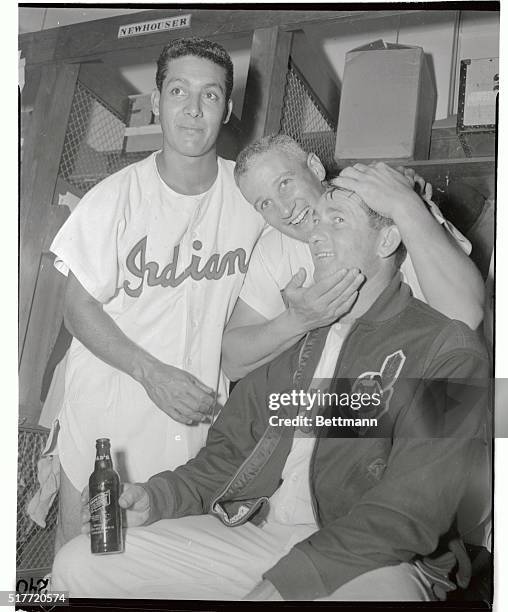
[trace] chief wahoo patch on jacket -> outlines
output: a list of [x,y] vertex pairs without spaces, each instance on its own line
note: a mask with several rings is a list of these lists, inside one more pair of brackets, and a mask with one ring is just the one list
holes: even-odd
[[[381,399],[379,405],[369,405],[361,407],[361,415],[356,415],[366,419],[373,418],[380,419],[389,409],[390,403],[394,390],[394,386],[399,376],[406,359],[406,354],[400,349],[386,356],[379,371],[367,371],[359,375],[353,384],[351,390],[351,395],[367,393],[372,397],[374,393],[378,393]],[[361,434],[365,433],[367,427],[360,427],[356,430]]]

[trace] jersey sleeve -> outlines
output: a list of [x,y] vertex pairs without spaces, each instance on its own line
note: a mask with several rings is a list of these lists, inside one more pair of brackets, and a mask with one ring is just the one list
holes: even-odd
[[429,211],[434,217],[438,223],[442,225],[445,230],[452,236],[460,247],[467,255],[471,255],[472,247],[471,242],[449,221],[444,216],[438,206],[433,201],[430,196],[425,195],[423,198]]
[[285,309],[285,305],[280,291],[285,287],[281,287],[278,278],[277,269],[272,260],[268,260],[266,256],[265,242],[264,238],[265,234],[258,242],[252,253],[243,285],[239,297],[249,306],[267,319],[270,320],[281,314]]
[[107,303],[116,293],[119,281],[120,271],[118,252],[118,240],[125,222],[118,210],[118,197],[111,188],[105,188],[100,185],[84,197],[57,234],[50,248],[56,257],[54,264],[57,269],[66,276],[70,270],[89,294],[101,303]]

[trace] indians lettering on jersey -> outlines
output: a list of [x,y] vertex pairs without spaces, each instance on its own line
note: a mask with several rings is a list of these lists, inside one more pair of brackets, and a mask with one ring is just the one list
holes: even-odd
[[[195,280],[201,280],[205,278],[209,280],[217,280],[226,275],[232,275],[237,272],[246,273],[247,269],[247,255],[244,248],[238,248],[233,251],[226,252],[222,257],[217,253],[211,255],[205,263],[200,267],[202,257],[193,253],[190,263],[180,275],[176,276],[180,245],[176,245],[173,250],[173,259],[159,272],[159,264],[152,261],[146,262],[146,252],[147,238],[146,236],[136,243],[127,256],[126,265],[129,271],[140,280],[138,287],[132,287],[131,282],[126,280],[123,285],[125,292],[132,297],[139,297],[143,290],[145,277],[148,286],[176,287],[189,277]],[[195,240],[192,244],[194,250],[199,251],[203,246],[201,241]]]

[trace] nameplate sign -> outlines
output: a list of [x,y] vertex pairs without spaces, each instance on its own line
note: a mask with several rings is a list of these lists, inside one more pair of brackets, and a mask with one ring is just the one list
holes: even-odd
[[191,14],[180,16],[142,22],[120,26],[118,33],[118,38],[122,38],[147,34],[178,29],[190,28],[191,24]]

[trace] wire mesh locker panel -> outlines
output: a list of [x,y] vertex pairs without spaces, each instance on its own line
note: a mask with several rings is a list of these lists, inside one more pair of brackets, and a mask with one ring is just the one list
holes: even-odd
[[54,542],[58,504],[56,498],[50,508],[46,520],[46,527],[44,528],[36,524],[27,513],[27,506],[37,490],[39,485],[37,477],[37,464],[40,458],[47,440],[49,432],[46,428],[21,426],[18,429],[17,501],[16,566],[18,574],[25,572],[34,573],[37,569],[41,575],[49,570],[52,564],[54,551]]
[[334,158],[336,131],[336,123],[322,107],[294,64],[290,62],[287,73],[280,132],[291,137],[302,146],[305,151],[316,153],[323,163],[327,171],[331,173],[337,168]]
[[128,153],[123,150],[125,129],[126,125],[123,119],[91,90],[78,81],[76,87],[71,109],[59,170],[60,177],[64,179],[84,194],[103,179],[126,166],[147,156],[148,152],[134,152]]

